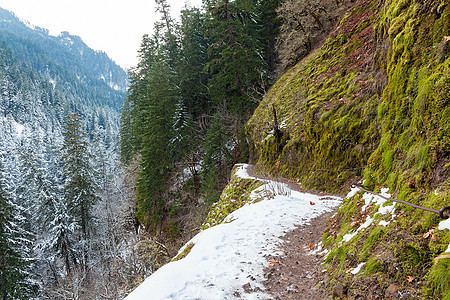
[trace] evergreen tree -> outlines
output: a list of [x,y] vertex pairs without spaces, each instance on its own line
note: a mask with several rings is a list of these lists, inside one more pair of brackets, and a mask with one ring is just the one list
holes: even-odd
[[171,140],[173,156],[176,160],[182,160],[184,156],[190,152],[192,148],[192,141],[195,135],[194,132],[194,122],[191,116],[187,112],[187,110],[183,102],[181,97],[176,104],[173,119],[172,121],[173,125],[173,137]]
[[124,101],[124,105],[122,108],[121,120],[120,137],[120,153],[121,161],[124,163],[128,163],[136,151],[135,146],[135,137],[133,134],[133,129],[132,125],[133,119],[132,110],[131,108],[132,104],[128,96]]
[[165,201],[167,197],[166,181],[170,174],[174,161],[174,154],[172,150],[172,142],[174,135],[173,119],[175,114],[176,104],[179,100],[179,90],[175,83],[174,75],[169,65],[162,59],[154,64],[150,70],[147,84],[148,88],[144,97],[146,105],[144,108],[145,116],[144,130],[141,134],[142,141],[141,162],[142,170],[140,178],[137,185],[138,191],[138,218],[145,224],[149,225],[153,223],[154,225],[158,225],[168,210],[165,206]]
[[229,111],[242,116],[246,119],[255,107],[255,103],[249,100],[249,96],[253,95],[258,87],[261,76],[259,70],[265,70],[264,61],[261,56],[261,47],[257,29],[255,1],[249,0],[234,1],[224,0],[209,4],[208,9],[210,16],[207,26],[207,32],[212,42],[208,50],[210,59],[206,67],[210,74],[209,87],[210,96],[215,104],[223,106]]
[[181,13],[181,25],[179,26],[180,44],[180,57],[177,63],[177,70],[180,80],[180,88],[181,96],[188,112],[194,120],[198,120],[203,115],[209,113],[212,108],[208,93],[208,80],[209,76],[205,69],[208,59],[207,51],[209,47],[209,40],[205,35],[205,21],[206,17],[198,8],[185,8]]
[[273,72],[277,66],[278,60],[276,52],[276,41],[279,33],[279,29],[282,23],[277,11],[281,4],[283,0],[262,0],[258,2],[257,9],[257,21],[259,28],[259,33],[260,41],[262,45],[263,49],[265,64],[269,73],[269,74]]
[[156,12],[160,13],[161,17],[160,21],[155,23],[154,26],[159,35],[162,39],[159,51],[163,52],[167,58],[168,63],[171,68],[174,68],[178,59],[179,55],[179,49],[177,37],[175,33],[176,29],[175,26],[175,22],[171,16],[170,6],[167,2],[167,0],[155,0],[156,6]]
[[9,199],[4,189],[4,185],[2,170],[0,161],[0,254],[0,295],[1,299],[15,299],[28,298],[32,296],[32,285],[29,280],[29,267],[30,263],[28,250],[25,244],[29,243],[29,236],[26,231],[20,228],[21,219],[20,218],[20,208]]
[[223,113],[219,111],[214,116],[211,122],[211,126],[205,140],[205,153],[202,164],[204,185],[203,189],[203,193],[212,201],[218,200],[218,190],[227,182],[229,170],[235,162],[229,148],[231,145],[230,141],[231,133],[225,126],[225,121],[222,115]]
[[87,133],[82,128],[82,122],[81,117],[76,113],[67,115],[64,127],[65,131],[63,134],[64,140],[62,150],[64,153],[63,157],[64,167],[64,174],[66,178],[66,182],[64,188],[64,196],[69,216],[73,218],[81,231],[79,246],[83,254],[83,267],[86,267],[88,258],[89,236],[92,230],[92,215],[91,210],[93,206],[98,200],[96,193],[96,177],[93,170],[87,137]]

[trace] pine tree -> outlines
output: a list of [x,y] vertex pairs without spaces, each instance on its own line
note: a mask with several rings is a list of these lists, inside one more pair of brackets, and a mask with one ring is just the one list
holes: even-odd
[[82,128],[82,122],[81,117],[76,113],[67,115],[64,127],[65,131],[63,134],[64,138],[64,143],[62,149],[64,153],[63,157],[64,167],[64,174],[66,178],[66,182],[64,188],[64,196],[66,204],[70,217],[74,219],[81,231],[79,246],[83,254],[82,261],[82,265],[85,269],[88,259],[89,237],[93,228],[92,223],[92,215],[91,211],[93,206],[98,200],[96,193],[96,177],[93,170],[87,137],[87,133]]
[[145,112],[145,121],[144,126],[145,130],[141,134],[142,141],[141,162],[142,170],[140,178],[137,184],[138,192],[138,216],[142,223],[149,225],[158,225],[166,213],[165,201],[167,197],[166,181],[170,174],[174,161],[174,155],[171,141],[173,140],[174,135],[173,120],[176,108],[176,104],[179,100],[179,90],[174,79],[175,74],[171,70],[170,66],[163,60],[154,63],[150,70],[147,84],[148,88],[144,97],[146,105],[144,108]]
[[4,186],[1,162],[0,163],[0,254],[0,299],[14,299],[27,298],[31,297],[33,293],[32,289],[32,285],[29,280],[30,273],[28,272],[30,263],[28,249],[23,245],[29,243],[27,232],[20,227],[20,208],[10,200],[4,190]]
[[261,56],[261,47],[255,17],[256,8],[253,0],[232,1],[224,0],[210,4],[208,9],[210,16],[207,26],[207,32],[212,42],[208,50],[210,60],[206,67],[210,74],[209,91],[213,102],[218,106],[226,107],[227,110],[247,118],[255,107],[255,103],[249,100],[249,94],[252,95],[259,84],[261,76],[259,70],[264,70],[264,62]]

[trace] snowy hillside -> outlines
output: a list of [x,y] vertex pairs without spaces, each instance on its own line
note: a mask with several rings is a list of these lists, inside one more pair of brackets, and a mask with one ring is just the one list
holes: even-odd
[[[212,227],[201,232],[190,241],[180,250],[181,254],[187,247],[192,249],[186,257],[178,261],[173,261],[160,269],[149,277],[125,299],[131,300],[148,299],[263,299],[265,294],[261,282],[263,278],[263,269],[268,266],[265,256],[279,252],[278,246],[282,242],[280,237],[297,226],[308,223],[311,219],[331,210],[339,205],[341,199],[337,197],[323,197],[316,195],[298,192],[290,189],[286,184],[264,180],[264,184],[252,192],[250,198],[254,199],[263,197],[262,201],[246,205],[229,215],[222,224]],[[234,176],[247,179],[261,180],[248,175],[247,169],[249,165],[239,165],[236,169]]]

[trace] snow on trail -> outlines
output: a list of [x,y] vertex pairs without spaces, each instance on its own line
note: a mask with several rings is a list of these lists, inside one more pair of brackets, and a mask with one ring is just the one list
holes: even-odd
[[[207,300],[224,299],[263,299],[267,297],[264,292],[263,281],[264,268],[268,266],[265,255],[273,255],[281,253],[277,246],[283,242],[280,238],[284,233],[293,229],[298,225],[307,224],[309,220],[335,208],[342,200],[338,197],[325,197],[299,192],[293,190],[286,196],[278,195],[271,199],[265,199],[258,203],[246,205],[228,216],[224,223],[200,232],[188,244],[195,244],[188,256],[179,261],[169,263],[150,276],[128,296],[126,300],[163,299],[203,299]],[[240,177],[251,178],[246,171],[247,165],[240,165],[235,174]],[[269,181],[264,180],[265,186],[270,187]],[[247,291],[253,291],[249,294],[243,290],[244,284]]]

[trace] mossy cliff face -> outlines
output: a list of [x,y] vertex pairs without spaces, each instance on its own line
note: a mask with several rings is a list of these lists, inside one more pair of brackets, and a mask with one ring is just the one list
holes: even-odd
[[[253,161],[273,172],[300,179],[306,187],[344,192],[347,183],[362,179],[367,188],[378,192],[382,186],[388,188],[392,197],[436,209],[450,204],[450,1],[434,0],[424,1],[408,0],[378,1],[362,0],[357,2],[337,26],[323,46],[285,74],[274,86],[246,125]],[[392,215],[379,215],[376,205],[361,211],[365,203],[361,192],[343,202],[338,213],[331,221],[323,242],[331,251],[326,260],[329,286],[339,284],[346,287],[348,298],[367,297],[379,298],[407,296],[441,299],[450,298],[449,258],[433,260],[447,249],[450,239],[450,231],[437,229],[440,220],[437,215],[397,204]],[[281,136],[272,134],[274,118],[273,106],[277,114]],[[355,231],[369,217],[375,220],[369,227]],[[361,263],[365,263],[360,272],[355,275],[348,271]],[[356,232],[355,237],[347,241],[343,236]]]
[[[377,7],[381,4],[376,1],[362,0],[347,14],[322,47],[281,77],[261,103],[247,125],[247,130],[253,161],[285,176],[299,178],[305,186],[320,188],[336,191],[338,186],[350,178],[361,175],[370,155],[376,148],[380,139],[380,124],[376,122],[378,105],[380,101],[382,88],[386,81],[385,70],[377,68],[373,63],[376,47],[374,38],[373,25],[376,19]],[[273,107],[277,114],[280,129],[284,131],[282,138],[278,139],[270,133],[274,122]]]

